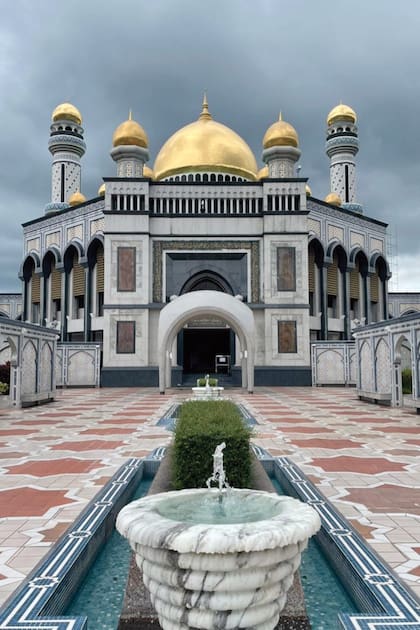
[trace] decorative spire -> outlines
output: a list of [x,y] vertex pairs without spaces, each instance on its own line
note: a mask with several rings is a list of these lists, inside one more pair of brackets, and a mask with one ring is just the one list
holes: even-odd
[[130,107],[129,112],[129,116],[128,120],[130,120],[131,122],[132,118],[132,110]]
[[212,120],[212,116],[209,112],[208,107],[207,94],[205,90],[204,93],[202,106],[202,110],[201,113],[199,117],[200,120]]
[[279,115],[279,121],[283,121],[282,113],[280,110]]

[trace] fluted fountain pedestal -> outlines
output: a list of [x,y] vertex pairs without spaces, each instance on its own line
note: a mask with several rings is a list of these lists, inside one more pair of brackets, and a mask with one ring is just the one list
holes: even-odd
[[[236,505],[241,505],[247,515],[262,512],[259,518],[250,522],[199,523],[174,518],[180,506],[185,507],[189,519],[192,511],[190,507],[203,499],[217,501],[219,492],[199,489],[153,495],[137,500],[122,509],[117,520],[117,529],[129,540],[158,616],[161,627],[166,630],[251,628],[255,630],[274,630],[286,599],[286,594],[293,581],[293,576],[300,563],[301,552],[306,546],[308,538],[318,530],[320,525],[318,514],[310,507],[292,498],[251,490],[231,489]],[[235,514],[229,514],[227,520],[235,520]]]

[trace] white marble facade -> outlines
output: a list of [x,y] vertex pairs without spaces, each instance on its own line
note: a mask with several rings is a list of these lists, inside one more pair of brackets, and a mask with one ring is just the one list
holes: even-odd
[[[119,167],[126,158],[131,163],[130,173],[143,176],[106,176],[99,195],[89,200],[60,184],[60,143],[64,142],[78,167],[84,150],[80,113],[64,106],[53,117],[55,130],[64,115],[76,120],[76,136],[70,134],[65,142],[52,135],[54,181],[51,202],[47,205],[45,215],[24,223],[24,254],[20,275],[23,281],[23,308],[25,320],[58,327],[63,342],[95,341],[103,344],[102,382],[107,385],[158,385],[158,367],[164,353],[171,370],[165,384],[181,382],[191,356],[201,347],[205,356],[195,356],[204,373],[215,371],[204,347],[220,344],[229,359],[233,384],[243,384],[245,350],[240,343],[243,331],[228,324],[223,312],[187,316],[170,347],[158,348],[160,314],[173,296],[205,289],[240,297],[255,322],[254,360],[255,384],[311,384],[310,340],[349,340],[354,321],[375,322],[387,316],[386,225],[361,213],[360,207],[318,200],[309,193],[305,177],[295,177],[295,162],[299,156],[297,133],[281,119],[271,126],[264,137],[264,155],[268,171],[260,173],[250,149],[234,132],[212,120],[205,102],[199,120],[190,126],[205,139],[210,132],[228,137],[230,163],[221,165],[219,155],[207,155],[208,140],[201,139],[198,155],[207,165],[186,162],[187,157],[178,153],[168,156],[172,138],[163,147],[168,170],[155,173],[144,164],[148,157],[148,139],[142,127],[130,118],[115,130],[111,155]],[[338,151],[348,146],[336,142],[339,127],[330,128],[335,165]],[[272,170],[286,169],[287,178],[267,178]],[[162,169],[163,157],[159,154],[154,167]],[[237,160],[231,146],[239,152]],[[355,194],[351,179],[352,201]]]

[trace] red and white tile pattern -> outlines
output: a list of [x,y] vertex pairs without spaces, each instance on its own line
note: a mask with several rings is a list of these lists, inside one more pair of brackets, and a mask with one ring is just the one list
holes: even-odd
[[[24,410],[0,410],[0,604],[12,592],[104,484],[129,457],[140,457],[169,442],[172,434],[155,424],[170,406],[188,396],[189,392],[171,391],[165,397],[151,389],[62,390],[53,404]],[[420,417],[409,411],[391,409],[358,401],[353,389],[321,388],[259,388],[252,396],[236,390],[230,392],[232,399],[246,405],[260,424],[256,427],[254,441],[275,456],[286,455],[300,467],[382,557],[420,596]]]

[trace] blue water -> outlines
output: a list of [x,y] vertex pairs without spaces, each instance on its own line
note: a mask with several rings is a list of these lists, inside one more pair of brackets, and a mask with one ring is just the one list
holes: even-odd
[[[72,602],[63,615],[72,617],[81,616],[87,616],[89,630],[116,630],[117,628],[125,591],[131,552],[130,548],[126,540],[115,530],[96,559],[81,585]],[[142,481],[132,499],[139,498],[147,494],[152,481],[147,479]]]
[[[131,551],[127,542],[118,533],[114,532],[93,565],[82,584],[72,603],[65,612],[65,616],[88,616],[88,625],[90,630],[116,630],[122,605],[127,577]],[[339,612],[359,612],[336,577],[315,541],[312,539],[302,557],[300,572],[308,615],[314,630],[337,630],[337,616]],[[141,481],[134,498],[139,498],[147,493],[151,481]],[[278,483],[272,480],[279,494],[283,494]]]
[[[355,613],[359,611],[335,574],[314,538],[309,541],[308,547],[302,555],[302,560],[299,571],[305,598],[305,602],[309,619],[314,630],[337,630],[337,616],[339,612]],[[280,485],[276,479],[272,478],[271,481],[279,494],[284,494]]]

